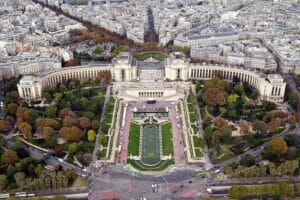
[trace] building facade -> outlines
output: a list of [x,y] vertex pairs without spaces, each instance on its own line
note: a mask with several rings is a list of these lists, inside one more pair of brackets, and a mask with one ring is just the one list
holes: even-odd
[[177,52],[171,54],[164,64],[164,81],[160,82],[143,82],[138,79],[138,70],[135,61],[129,53],[121,53],[117,58],[113,60],[111,64],[103,65],[93,65],[79,66],[68,68],[64,68],[39,75],[40,76],[24,76],[20,81],[18,85],[18,89],[20,97],[26,99],[41,99],[43,88],[51,87],[70,79],[86,80],[95,79],[100,72],[106,71],[110,72],[115,83],[114,88],[115,93],[119,95],[123,98],[127,96],[143,99],[150,98],[166,99],[172,96],[178,98],[188,92],[188,80],[209,80],[217,75],[229,81],[238,80],[241,82],[246,82],[259,90],[262,99],[277,102],[283,102],[286,85],[286,83],[280,74],[265,74],[256,70],[244,67],[239,67],[224,65],[193,64],[181,53]]

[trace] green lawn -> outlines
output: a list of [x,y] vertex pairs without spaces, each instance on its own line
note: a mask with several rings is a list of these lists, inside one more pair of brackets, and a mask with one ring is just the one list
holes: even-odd
[[172,134],[172,127],[171,123],[167,123],[163,125],[162,126],[162,137],[163,151],[163,155],[166,156],[172,154],[173,156],[173,151]]
[[197,134],[199,130],[197,126],[195,124],[191,124],[192,129],[194,130],[194,134]]
[[155,58],[156,60],[161,61],[165,60],[167,57],[166,55],[159,53],[145,53],[140,55],[136,58],[138,59],[136,60],[143,61],[151,57]]
[[161,161],[158,165],[151,167],[143,165],[140,161],[131,160],[127,160],[128,165],[129,164],[136,169],[142,171],[161,171],[165,169],[170,165],[174,164],[174,160],[169,160]]
[[198,157],[202,157],[202,153],[200,149],[195,149],[195,155],[198,159]]
[[108,146],[109,136],[105,136],[104,138],[103,136],[103,140],[100,136],[99,139],[99,141],[98,142],[102,144],[103,147],[107,147]]
[[101,151],[99,150],[98,149],[97,156],[99,159],[102,158],[106,158],[106,155],[107,149],[102,149]]
[[197,123],[198,119],[198,117],[195,112],[190,112],[189,114],[190,118],[190,122],[193,123],[197,122],[195,123]]
[[115,99],[111,97],[107,103],[104,113],[104,116],[101,123],[101,131],[105,133],[106,134],[108,134],[109,128],[110,128],[113,115],[115,100]]
[[204,146],[204,140],[202,138],[195,136],[193,136],[194,147],[198,147],[203,148]]
[[138,156],[139,154],[139,147],[140,131],[140,126],[138,124],[132,123],[131,123],[130,127],[129,140],[128,149],[128,153],[129,155]]

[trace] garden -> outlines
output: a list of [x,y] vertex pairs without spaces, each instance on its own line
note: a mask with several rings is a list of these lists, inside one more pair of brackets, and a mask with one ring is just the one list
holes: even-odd
[[[15,80],[8,81],[6,85],[6,95],[3,100],[4,102],[4,109],[5,119],[0,121],[0,129],[1,133],[7,133],[15,123],[20,137],[33,144],[42,148],[50,150],[54,155],[74,164],[81,166],[86,166],[90,163],[98,129],[104,101],[104,95],[106,91],[106,85],[102,85],[104,77],[98,79],[82,82],[75,80],[67,80],[60,84],[54,87],[48,88],[44,91],[42,101],[34,102],[29,102],[22,101],[18,98],[15,85]],[[100,135],[99,139],[102,145],[107,147],[108,139],[106,136]],[[106,131],[106,121],[110,119],[104,119],[104,124],[102,130]],[[109,113],[111,109],[111,103],[107,107]],[[104,82],[108,83],[108,79]],[[110,115],[105,116],[110,118]]]
[[144,54],[137,55],[136,58],[138,61],[144,61],[151,57],[159,61],[163,61],[167,58],[168,58],[165,54],[159,53],[142,53]]
[[288,106],[279,106],[272,102],[260,100],[258,91],[247,83],[233,82],[228,82],[217,77],[206,81],[194,81],[197,95],[197,100],[200,108],[201,116],[203,121],[204,137],[208,146],[211,159],[213,163],[219,163],[240,154],[269,140],[270,137],[294,127],[296,122],[296,117],[291,111]]

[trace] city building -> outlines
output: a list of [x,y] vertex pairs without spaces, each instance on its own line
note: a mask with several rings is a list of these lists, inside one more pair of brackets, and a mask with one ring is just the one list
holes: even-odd
[[[207,80],[216,76],[217,74],[222,76],[226,80],[230,81],[234,78],[248,83],[259,90],[262,99],[277,102],[283,102],[284,98],[286,83],[280,74],[265,74],[250,68],[233,66],[227,65],[192,63],[181,53],[178,52],[170,54],[169,58],[163,63],[163,71],[160,67],[154,74],[153,70],[143,71],[151,77],[148,81],[141,81],[139,72],[145,70],[145,65],[137,65],[136,62],[129,53],[126,52],[121,54],[108,65],[94,65],[78,66],[51,71],[35,76],[23,76],[18,85],[18,89],[20,97],[28,100],[33,99],[41,99],[43,90],[48,87],[51,87],[70,79],[85,80],[95,79],[101,71],[110,71],[110,72],[115,83],[114,88],[115,93],[123,98],[134,99],[147,98],[170,99],[177,99],[184,96],[188,91],[190,84],[189,80]],[[155,81],[155,77],[159,77],[160,72],[164,77]],[[149,68],[154,65],[150,63]]]

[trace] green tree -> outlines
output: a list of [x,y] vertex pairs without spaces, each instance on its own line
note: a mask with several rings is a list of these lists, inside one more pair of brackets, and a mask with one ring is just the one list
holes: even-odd
[[39,164],[34,168],[34,172],[38,178],[39,177],[40,177],[43,171],[43,166],[40,164]]
[[235,94],[230,94],[227,98],[227,102],[231,104],[237,103],[236,102],[239,97],[239,95]]
[[275,137],[267,144],[266,151],[266,152],[271,154],[272,155],[277,155],[282,156],[286,154],[288,150],[288,149],[287,145],[285,141],[279,137]]
[[50,118],[54,118],[56,116],[57,110],[57,109],[56,105],[49,105],[49,107],[47,107],[45,111],[45,115]]
[[255,120],[252,125],[253,130],[257,132],[258,133],[262,134],[266,134],[267,132],[267,125],[264,121],[256,120]]
[[254,157],[250,155],[247,155],[243,157],[240,162],[243,166],[249,167],[254,165],[255,163],[255,158]]
[[71,170],[66,170],[65,173],[66,176],[70,182],[72,182],[76,179],[77,175],[76,170],[75,170],[69,169]]
[[19,172],[15,174],[14,177],[15,180],[18,186],[21,187],[23,181],[24,183],[25,179],[25,174],[23,172]]
[[2,191],[6,189],[7,183],[7,179],[6,175],[0,175],[0,191]]
[[71,143],[68,147],[68,152],[71,156],[72,155],[78,150],[78,144],[76,143]]
[[5,151],[2,156],[2,162],[6,165],[11,165],[15,164],[18,160],[18,156],[17,156],[16,152],[13,151],[9,149]]
[[6,170],[7,179],[8,183],[14,182],[15,180],[14,175],[15,177],[15,175],[18,171],[13,165],[9,165]]
[[26,138],[28,138],[28,137],[32,130],[32,126],[28,123],[26,122],[21,123],[18,127],[18,128],[23,136]]
[[56,102],[58,102],[62,99],[63,95],[62,93],[55,93],[53,96]]
[[85,130],[91,127],[91,122],[89,118],[85,117],[80,117],[79,119],[78,117],[79,124],[81,128]]
[[87,134],[88,136],[88,141],[92,142],[95,141],[96,135],[95,131],[91,129],[92,130],[89,130]]
[[99,46],[98,46],[94,48],[93,53],[96,54],[101,55],[104,51],[103,47]]
[[53,136],[55,132],[55,130],[53,128],[49,127],[43,127],[43,136],[45,140],[47,140]]
[[299,98],[297,94],[293,92],[290,92],[288,95],[288,104],[295,110],[297,109],[297,105],[299,100]]

